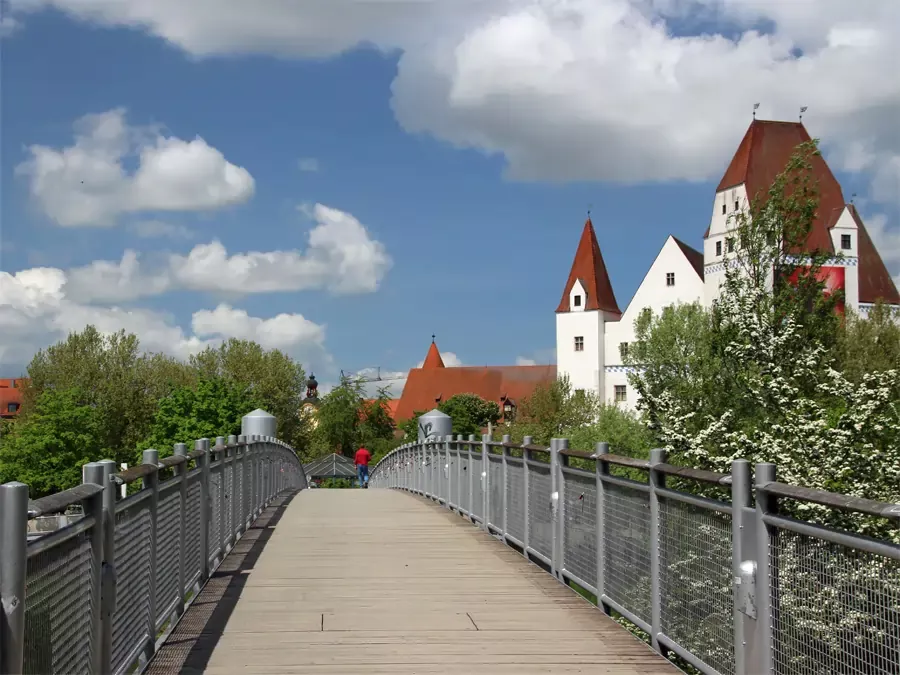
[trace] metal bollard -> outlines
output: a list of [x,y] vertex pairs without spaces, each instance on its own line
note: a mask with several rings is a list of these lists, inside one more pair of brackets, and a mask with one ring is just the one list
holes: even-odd
[[27,557],[27,532],[29,496],[28,486],[20,482],[10,482],[0,486],[0,572],[0,600],[5,619],[0,621],[0,673],[7,675],[22,675],[24,666],[25,604]]

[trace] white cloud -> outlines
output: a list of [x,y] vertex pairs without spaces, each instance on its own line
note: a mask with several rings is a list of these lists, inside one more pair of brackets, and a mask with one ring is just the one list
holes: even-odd
[[320,363],[330,364],[330,358],[324,348],[325,327],[314,323],[299,314],[281,314],[269,319],[250,316],[244,311],[222,304],[212,310],[201,310],[194,313],[192,319],[192,333],[188,334],[166,313],[146,309],[111,306],[101,307],[84,305],[67,296],[66,291],[69,287],[65,272],[55,268],[32,268],[12,274],[0,271],[0,363],[7,367],[25,365],[35,351],[91,324],[105,334],[123,330],[138,335],[144,350],[165,352],[181,359],[231,337],[254,340],[268,348],[279,348],[301,358],[314,358]]
[[[200,136],[190,141],[164,136],[149,128],[128,127],[123,109],[116,109],[103,113],[86,115],[75,123],[74,145],[59,149],[38,145],[29,146],[29,158],[17,167],[17,174],[28,177],[31,195],[47,216],[61,226],[112,226],[120,214],[152,211],[189,211],[212,210],[248,201],[255,191],[254,180],[247,170],[228,162],[220,151],[210,146]],[[131,173],[126,168],[126,161],[137,160],[137,169]]]
[[[441,351],[440,354],[445,367],[459,367],[464,365],[460,358],[455,353],[447,351]],[[416,368],[421,368],[424,363],[424,359],[416,364]]]
[[900,227],[890,227],[887,217],[883,214],[877,214],[865,220],[866,228],[872,239],[888,270],[894,274],[894,283],[900,290]]
[[[900,57],[900,3],[881,0],[792,0],[483,0],[279,2],[247,3],[240,0],[42,0],[32,0],[26,7],[51,5],[97,24],[138,27],[196,55],[254,52],[292,56],[330,56],[363,44],[401,51],[392,104],[398,120],[407,130],[427,132],[456,144],[504,155],[510,176],[525,179],[599,179],[623,182],[678,179],[707,179],[721,172],[749,120],[752,103],[761,102],[760,116],[795,119],[800,106],[810,106],[806,118],[812,133],[822,137],[837,155],[853,144],[871,149],[865,169],[879,175],[899,160],[900,142],[896,121],[900,107],[900,83],[894,68]],[[767,35],[756,32],[762,24],[774,27]]]
[[161,261],[144,263],[135,251],[126,249],[121,261],[98,261],[69,271],[66,294],[82,302],[122,302],[178,289],[237,295],[252,293],[297,291],[323,289],[338,294],[374,292],[393,263],[383,244],[372,238],[366,228],[351,214],[319,204],[311,210],[317,224],[309,233],[309,245],[305,251],[294,250],[261,252],[255,251],[230,255],[220,241],[197,245],[186,255],[173,254]]
[[190,239],[195,236],[195,232],[189,228],[182,225],[168,223],[156,220],[147,220],[129,224],[128,229],[135,235],[141,238],[148,239],[156,238],[181,239]]
[[300,171],[307,172],[317,172],[320,170],[320,166],[318,160],[312,157],[301,158],[298,162],[298,167]]
[[519,356],[516,360],[516,366],[534,366],[538,363],[533,359],[528,358]]

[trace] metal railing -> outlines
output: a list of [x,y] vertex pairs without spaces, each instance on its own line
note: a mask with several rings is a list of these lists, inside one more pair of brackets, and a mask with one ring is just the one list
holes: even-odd
[[[900,506],[778,483],[774,464],[757,464],[753,483],[750,464],[744,460],[733,461],[730,475],[667,464],[664,450],[651,450],[649,461],[610,454],[608,444],[600,443],[593,454],[569,450],[567,439],[554,439],[549,448],[534,445],[528,436],[521,445],[471,437],[456,436],[402,446],[383,458],[372,471],[371,487],[403,489],[428,497],[455,511],[539,563],[562,582],[581,586],[607,614],[618,614],[648,635],[652,647],[666,656],[672,652],[703,673],[726,675],[776,674],[781,675],[884,675],[900,673],[900,545],[778,514],[780,502],[821,506],[900,522]],[[713,499],[687,490],[690,486],[704,486]]]
[[[307,488],[305,473],[292,448],[273,438],[257,436],[218,437],[213,448],[208,439],[197,440],[191,453],[183,443],[175,444],[173,456],[160,460],[158,450],[144,450],[141,464],[116,474],[113,460],[85,464],[81,486],[29,502],[28,485],[16,482],[0,485],[0,588],[3,610],[0,614],[0,672],[4,675],[138,672],[146,665],[210,575],[273,498],[283,491]],[[28,519],[61,512],[76,504],[83,505],[83,517],[61,529],[27,542]],[[141,490],[119,499],[120,487],[141,481]]]

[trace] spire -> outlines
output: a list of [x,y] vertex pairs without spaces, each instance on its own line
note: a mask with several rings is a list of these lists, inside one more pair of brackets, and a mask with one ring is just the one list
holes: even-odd
[[587,218],[568,279],[559,305],[556,311],[558,313],[571,311],[569,304],[571,291],[576,281],[580,281],[586,292],[584,310],[601,310],[621,315],[597,240],[591,218]]
[[444,368],[444,364],[438,349],[434,341],[434,336],[432,336],[432,341],[422,366],[423,369]]

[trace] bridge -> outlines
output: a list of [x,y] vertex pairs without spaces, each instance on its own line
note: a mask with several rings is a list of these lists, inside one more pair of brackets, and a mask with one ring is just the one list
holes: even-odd
[[[692,672],[727,674],[897,673],[900,668],[900,545],[783,515],[782,502],[816,505],[898,524],[900,506],[778,483],[774,465],[735,461],[728,474],[675,466],[657,449],[645,461],[613,454],[601,443],[592,454],[570,450],[564,438],[549,447],[456,436],[401,446],[373,467],[370,490],[312,490],[293,450],[270,436],[250,435],[177,445],[173,456],[160,460],[156,450],[145,450],[142,464],[119,473],[109,460],[85,465],[83,485],[32,502],[23,483],[0,485],[0,673],[565,673],[656,674]],[[84,514],[57,531],[29,541],[28,519],[61,512],[80,503]]]

